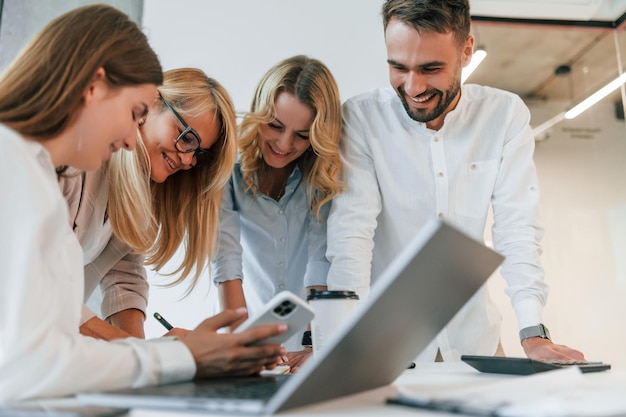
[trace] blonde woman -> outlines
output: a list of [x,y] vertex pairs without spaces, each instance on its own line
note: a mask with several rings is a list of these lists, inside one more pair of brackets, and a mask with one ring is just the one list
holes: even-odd
[[268,326],[238,334],[218,334],[217,330],[239,319],[245,311],[229,311],[207,320],[180,338],[160,338],[148,341],[130,338],[112,342],[87,337],[79,333],[80,309],[83,297],[84,278],[81,246],[67,223],[68,206],[59,189],[55,167],[70,166],[83,170],[96,170],[120,148],[132,149],[136,147],[138,123],[145,117],[163,79],[162,69],[144,34],[126,15],[107,5],[90,5],[70,11],[48,24],[0,77],[0,188],[7,197],[0,206],[0,263],[4,270],[0,277],[0,404],[36,397],[66,396],[81,391],[136,387],[222,375],[244,375],[257,373],[266,366],[272,367],[283,350],[277,345],[249,347],[251,343],[286,330],[275,326]]
[[[324,289],[329,265],[325,257],[326,241],[326,219],[332,199],[343,188],[340,180],[341,162],[337,151],[341,130],[341,109],[338,89],[332,74],[322,62],[305,56],[294,56],[278,63],[263,76],[256,90],[250,110],[241,121],[239,144],[240,155],[223,198],[220,220],[221,228],[218,253],[212,265],[214,281],[218,286],[222,308],[234,308],[247,306],[251,314],[280,290],[289,290],[305,298],[306,288]],[[285,345],[292,351],[302,351],[300,334],[298,340],[291,340]]]
[[88,304],[99,311],[103,320],[84,307],[81,329],[82,334],[108,339],[129,336],[144,337],[143,325],[148,295],[144,262],[160,270],[184,242],[184,256],[172,273],[177,275],[176,284],[188,279],[193,287],[215,251],[221,196],[232,170],[236,154],[236,136],[235,115],[229,96],[222,86],[199,69],[184,68],[167,71],[164,75],[164,82],[151,102],[148,116],[140,121],[137,151],[116,154],[107,166],[98,171],[62,178],[62,186],[70,207],[72,224],[85,253],[85,299],[89,298],[99,284],[103,300],[96,297]]

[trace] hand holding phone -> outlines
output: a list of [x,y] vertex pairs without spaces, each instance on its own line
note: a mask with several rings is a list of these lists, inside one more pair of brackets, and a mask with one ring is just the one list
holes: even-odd
[[272,298],[269,302],[264,305],[263,309],[256,314],[245,321],[232,332],[236,333],[240,333],[244,331],[261,325],[278,324],[283,323],[287,325],[287,331],[279,335],[273,336],[254,343],[255,345],[260,344],[282,344],[295,334],[302,332],[314,316],[314,312],[308,304],[296,295],[288,291],[282,291]]

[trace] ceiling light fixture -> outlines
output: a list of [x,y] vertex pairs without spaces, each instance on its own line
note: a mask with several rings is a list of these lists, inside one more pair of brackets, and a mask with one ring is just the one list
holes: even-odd
[[564,114],[565,119],[572,119],[576,117],[582,113],[614,91],[626,82],[626,73],[624,73],[612,81],[569,110]]
[[468,66],[464,67],[462,70],[462,74],[461,83],[464,83],[485,58],[487,54],[486,50],[482,47],[477,47],[473,53],[472,58]]
[[546,136],[544,135],[550,128],[564,119],[565,112],[561,112],[555,116],[538,126],[533,129],[533,134],[536,141],[546,140]]

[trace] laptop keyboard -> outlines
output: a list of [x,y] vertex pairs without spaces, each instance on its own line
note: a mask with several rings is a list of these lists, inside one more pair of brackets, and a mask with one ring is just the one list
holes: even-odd
[[258,400],[269,400],[288,379],[290,375],[279,375],[270,377],[238,378],[201,381],[196,381],[193,397],[200,398],[243,399]]

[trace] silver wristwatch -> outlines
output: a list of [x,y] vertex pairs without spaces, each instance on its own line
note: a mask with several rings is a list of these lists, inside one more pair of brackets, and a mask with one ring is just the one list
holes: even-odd
[[525,339],[533,337],[539,337],[545,339],[551,340],[549,330],[545,325],[540,323],[540,324],[533,326],[528,327],[521,329],[519,333],[520,341],[522,341]]

